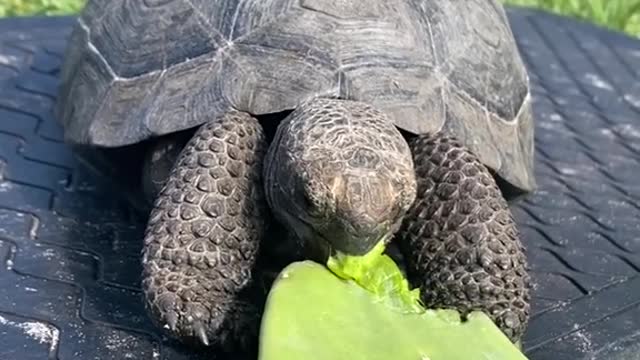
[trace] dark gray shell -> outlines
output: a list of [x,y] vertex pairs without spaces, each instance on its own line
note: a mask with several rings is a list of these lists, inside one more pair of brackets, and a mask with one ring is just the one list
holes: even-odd
[[368,102],[390,114],[400,128],[413,133],[422,133],[445,129],[457,136],[491,168],[511,184],[523,190],[533,190],[533,129],[528,78],[502,6],[494,0],[360,0],[150,0],[144,1],[90,0],[75,27],[62,71],[62,83],[58,106],[58,116],[65,127],[66,139],[73,143],[112,147],[131,144],[153,137],[197,126],[233,108],[255,114],[273,113],[294,108],[298,103],[312,96],[334,96]]

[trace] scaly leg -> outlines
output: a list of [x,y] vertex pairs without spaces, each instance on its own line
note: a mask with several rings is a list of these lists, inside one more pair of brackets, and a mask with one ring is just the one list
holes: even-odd
[[143,251],[143,288],[146,305],[155,324],[168,330],[171,335],[187,343],[201,343],[205,345],[219,345],[225,348],[257,339],[262,304],[266,298],[259,283],[261,279],[256,269],[261,245],[268,223],[269,216],[262,183],[262,164],[267,145],[263,130],[257,120],[245,113],[231,112],[202,126],[189,141],[179,155],[177,161],[156,200],[148,222]]
[[410,140],[418,182],[417,199],[408,213],[397,236],[401,250],[405,258],[409,277],[414,286],[420,286],[422,299],[428,308],[454,308],[464,315],[473,310],[481,310],[491,317],[500,329],[514,342],[520,339],[528,322],[530,307],[529,280],[524,250],[519,238],[519,234],[507,204],[488,169],[456,140],[439,133],[429,136],[421,136]]

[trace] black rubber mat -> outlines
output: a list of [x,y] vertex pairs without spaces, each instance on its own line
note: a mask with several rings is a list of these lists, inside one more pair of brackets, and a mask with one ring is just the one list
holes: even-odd
[[[554,16],[521,10],[508,13],[521,50],[530,70],[535,100],[538,192],[513,206],[527,247],[535,282],[534,313],[524,344],[530,360],[640,359],[640,165],[640,41]],[[160,336],[145,316],[138,287],[139,255],[144,222],[138,218],[107,176],[99,177],[74,157],[71,150],[61,142],[61,131],[51,115],[51,104],[56,94],[57,72],[72,20],[68,18],[31,19],[0,20],[0,359],[215,359],[211,354],[197,354]]]

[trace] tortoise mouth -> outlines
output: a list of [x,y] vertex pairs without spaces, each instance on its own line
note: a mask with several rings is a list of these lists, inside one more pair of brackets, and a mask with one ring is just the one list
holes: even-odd
[[373,229],[361,235],[354,234],[346,229],[344,225],[332,222],[325,224],[326,231],[320,231],[310,222],[306,219],[299,218],[300,223],[305,227],[305,235],[301,240],[309,247],[316,250],[322,250],[322,253],[328,255],[337,252],[349,255],[357,256],[364,255],[373,249],[379,242],[389,238],[389,228],[383,224],[379,224]]

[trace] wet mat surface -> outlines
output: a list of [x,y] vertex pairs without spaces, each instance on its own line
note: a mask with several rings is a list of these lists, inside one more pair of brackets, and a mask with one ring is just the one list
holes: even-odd
[[[555,16],[525,11],[509,11],[512,26],[531,75],[535,105],[538,191],[513,207],[528,251],[535,284],[532,320],[523,345],[530,360],[637,359],[640,353],[640,138],[640,42]],[[58,68],[72,20],[62,19],[0,20],[0,359],[215,359],[211,354],[197,354],[161,337],[146,318],[138,285],[140,269],[139,256],[144,222],[136,217],[125,197],[119,197],[109,178],[97,176],[73,157],[71,149],[62,143],[61,129],[52,117],[51,108],[56,92]]]

